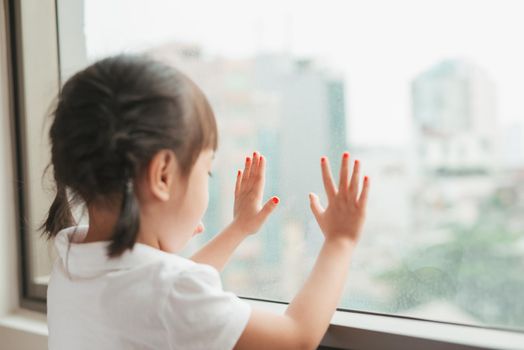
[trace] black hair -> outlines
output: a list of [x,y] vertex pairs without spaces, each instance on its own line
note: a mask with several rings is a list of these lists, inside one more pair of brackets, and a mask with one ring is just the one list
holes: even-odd
[[185,75],[176,69],[145,56],[119,55],[98,61],[71,77],[64,85],[59,95],[49,135],[51,144],[51,163],[56,184],[56,195],[42,228],[43,234],[52,239],[61,229],[75,224],[68,197],[83,200],[86,204],[108,201],[120,204],[120,215],[115,225],[108,250],[108,256],[114,257],[133,247],[140,227],[140,216],[139,203],[134,191],[134,183],[158,151],[168,148],[174,152],[183,176],[188,176],[200,152],[207,148],[217,149],[218,135],[214,114],[203,92]]

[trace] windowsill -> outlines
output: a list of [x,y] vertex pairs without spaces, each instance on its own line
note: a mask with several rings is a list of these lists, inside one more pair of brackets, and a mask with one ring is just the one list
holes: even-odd
[[19,309],[11,313],[0,318],[0,328],[9,328],[48,337],[48,330],[46,316],[42,313],[31,311],[24,309]]
[[3,348],[14,350],[33,349],[47,349],[48,328],[45,315],[41,313],[21,309],[17,310],[0,318],[0,336],[2,347]]
[[[524,333],[520,333],[459,325],[449,324],[387,316],[364,314],[355,312],[337,311],[332,319],[331,324],[320,345],[338,348],[367,349],[472,349],[524,349]],[[286,304],[268,302],[249,299],[244,299],[253,306],[265,308],[283,314],[286,308]]]
[[[379,349],[482,349],[523,349],[524,339],[524,333],[509,332],[497,330],[408,319],[376,315],[363,314],[351,312],[337,311],[321,344],[323,346],[338,348]],[[25,336],[23,343],[34,345],[30,348],[46,348],[48,331],[45,314],[19,309],[10,314],[0,318],[0,339],[12,339],[22,340],[21,335]],[[285,312],[286,304],[248,299],[244,299],[254,307],[262,308],[281,314]],[[13,343],[13,348],[24,348]]]

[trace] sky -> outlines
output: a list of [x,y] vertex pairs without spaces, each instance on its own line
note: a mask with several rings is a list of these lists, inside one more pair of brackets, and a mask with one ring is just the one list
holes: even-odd
[[497,116],[501,128],[516,123],[524,124],[524,45],[522,45],[524,1],[516,0],[338,0],[309,1],[279,0],[250,1],[240,0],[199,0],[183,1],[161,0],[84,0],[86,44],[89,58],[96,58],[119,52],[146,49],[172,40],[200,44],[207,54],[236,58],[250,57],[261,51],[288,52],[299,57],[311,57],[341,74],[347,85],[346,98],[349,137],[353,142],[366,145],[407,146],[411,129],[410,83],[417,75],[445,59],[464,59],[481,67],[496,86]]

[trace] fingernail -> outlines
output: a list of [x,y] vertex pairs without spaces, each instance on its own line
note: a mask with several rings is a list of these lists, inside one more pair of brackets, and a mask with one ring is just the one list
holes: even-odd
[[364,179],[365,182],[367,182],[369,178],[367,177],[369,176],[365,176]]
[[273,197],[272,200],[274,204],[278,204],[279,202],[279,198],[277,197]]
[[349,158],[349,153],[348,152],[344,152],[343,157],[345,158]]
[[250,162],[250,157],[246,157],[246,162]]
[[254,152],[253,155],[254,158],[257,154],[257,152]]
[[355,160],[355,165],[358,165],[359,164],[359,160]]
[[321,162],[324,163],[326,162],[326,157],[324,156],[322,157],[321,158]]
[[239,169],[237,175],[238,176],[242,175],[241,174],[241,172]]

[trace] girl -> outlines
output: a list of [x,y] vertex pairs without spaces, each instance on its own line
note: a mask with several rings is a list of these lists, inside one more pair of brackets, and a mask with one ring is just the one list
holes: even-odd
[[[366,177],[359,195],[359,162],[355,161],[351,178],[349,174],[349,153],[343,155],[338,187],[334,184],[327,158],[321,158],[321,168],[329,205],[324,209],[316,195],[310,194],[311,209],[325,237],[323,246],[311,274],[283,315],[256,309],[230,292],[223,291],[219,274],[235,249],[247,236],[256,232],[279,203],[278,197],[273,197],[262,206],[266,159],[258,153],[246,158],[243,171],[238,171],[235,190],[234,218],[229,226],[189,259],[176,255],[193,235],[204,230],[200,222],[208,203],[208,175],[218,140],[215,117],[202,91],[187,77],[175,69],[143,57],[117,56],[97,62],[69,79],[60,93],[50,132],[52,163],[57,192],[43,227],[46,235],[54,238],[59,257],[54,266],[48,290],[49,349],[312,349],[317,347],[328,326],[342,292],[352,253],[362,230],[369,184]],[[75,226],[69,198],[86,204],[90,226]]]

